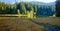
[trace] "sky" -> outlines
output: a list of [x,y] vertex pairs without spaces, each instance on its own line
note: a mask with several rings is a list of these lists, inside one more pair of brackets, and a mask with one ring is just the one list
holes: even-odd
[[0,2],[2,2],[14,4],[16,2],[23,2],[21,1],[26,2],[35,1],[47,3],[54,2],[57,0],[0,0]]

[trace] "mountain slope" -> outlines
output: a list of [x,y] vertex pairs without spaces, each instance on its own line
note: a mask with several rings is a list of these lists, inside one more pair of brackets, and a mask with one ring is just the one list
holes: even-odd
[[39,2],[33,1],[29,3],[33,4],[42,5],[55,5],[57,3],[53,2],[49,3]]

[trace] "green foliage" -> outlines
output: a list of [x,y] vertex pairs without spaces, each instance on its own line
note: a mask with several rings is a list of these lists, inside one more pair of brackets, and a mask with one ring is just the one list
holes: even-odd
[[60,17],[60,1],[58,0],[56,2],[56,16],[59,17]]
[[22,2],[14,4],[5,4],[4,2],[0,2],[0,12],[3,11],[11,13],[11,12],[15,13],[16,11],[16,14],[18,9],[19,9],[21,14],[27,14],[27,10],[29,13],[32,9],[35,14],[37,10],[43,8],[52,8],[50,9],[55,10],[55,9],[54,5],[53,7],[51,6],[47,6],[37,5],[29,3]]

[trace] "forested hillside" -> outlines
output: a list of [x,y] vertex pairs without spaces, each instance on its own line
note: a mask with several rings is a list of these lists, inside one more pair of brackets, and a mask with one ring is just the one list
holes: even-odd
[[34,15],[37,16],[53,16],[53,15],[55,11],[55,5],[45,5],[33,4],[29,2],[23,2],[12,4],[7,4],[3,2],[0,2],[0,14],[17,14],[18,13],[17,10],[19,9],[20,10],[20,14],[27,14],[27,12],[33,11]]

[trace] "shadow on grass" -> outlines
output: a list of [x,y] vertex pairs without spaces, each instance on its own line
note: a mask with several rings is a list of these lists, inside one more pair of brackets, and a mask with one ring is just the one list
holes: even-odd
[[28,20],[36,24],[44,27],[47,28],[48,31],[60,31],[60,26],[53,25],[48,23],[38,22],[35,21],[31,19]]

